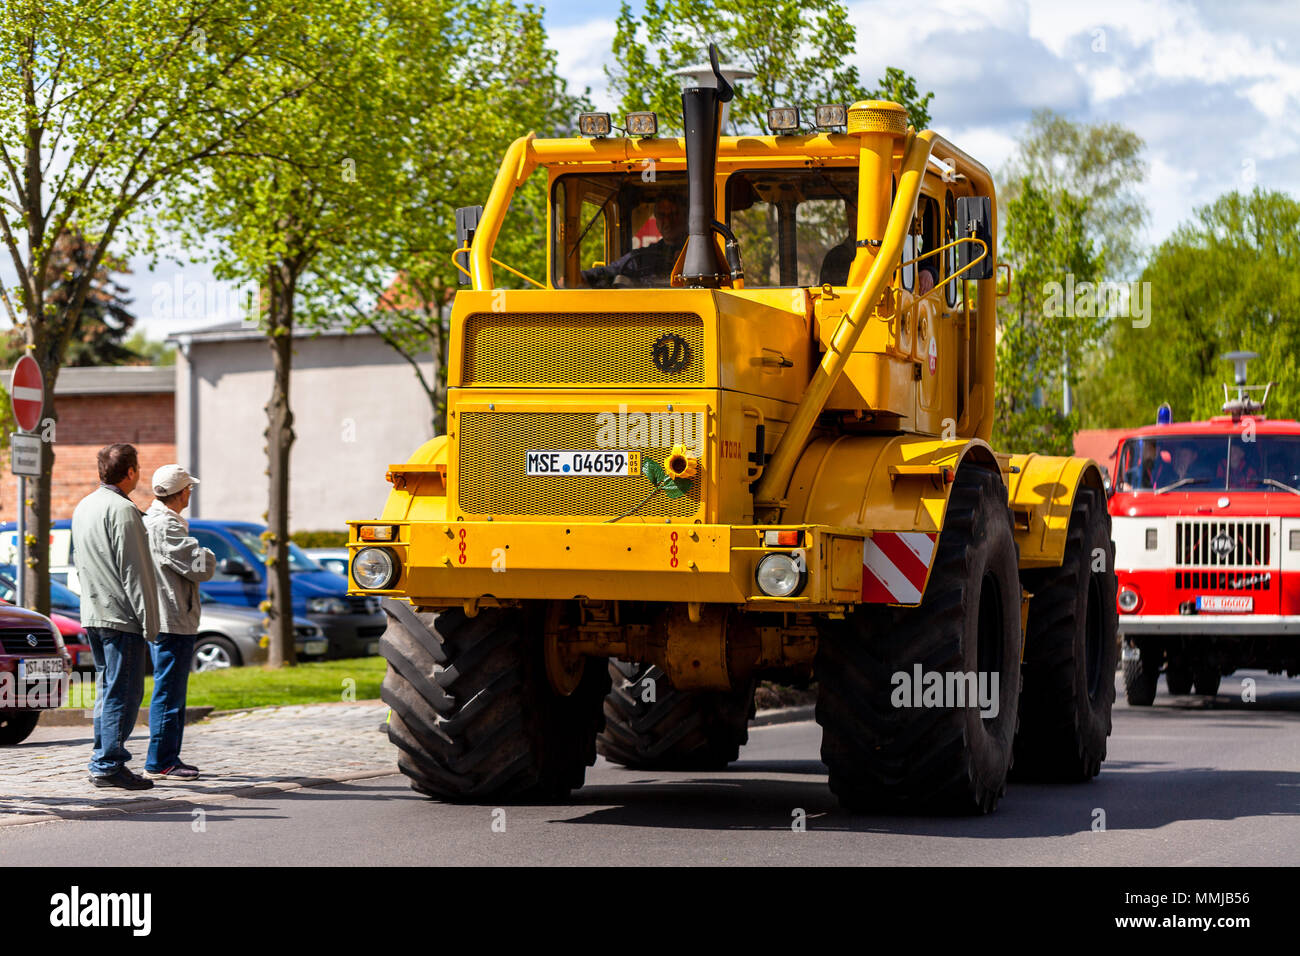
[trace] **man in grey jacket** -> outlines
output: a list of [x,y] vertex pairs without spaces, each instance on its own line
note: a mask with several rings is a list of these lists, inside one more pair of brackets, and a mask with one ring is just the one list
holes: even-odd
[[151,738],[144,772],[155,779],[195,780],[199,775],[199,769],[180,760],[184,729],[188,675],[191,668],[200,613],[200,583],[212,579],[216,569],[215,553],[202,547],[188,532],[188,522],[180,515],[190,502],[193,486],[200,482],[177,463],[156,469],[150,482],[156,497],[143,518],[160,588],[160,639],[150,647],[155,685],[150,711]]
[[156,640],[159,625],[156,575],[140,513],[128,496],[140,481],[136,448],[128,444],[113,444],[99,450],[97,461],[101,485],[77,505],[72,518],[73,561],[81,590],[81,623],[86,630],[96,666],[96,691],[93,752],[89,767],[93,786],[138,790],[152,788],[152,782],[133,773],[125,764],[132,758],[124,744],[136,722],[143,694],[145,642]]

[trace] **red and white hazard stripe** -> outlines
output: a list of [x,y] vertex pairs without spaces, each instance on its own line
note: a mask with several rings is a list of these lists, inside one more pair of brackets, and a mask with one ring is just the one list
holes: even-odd
[[870,603],[916,604],[920,602],[927,574],[933,555],[937,534],[922,532],[877,532],[864,541],[863,566],[863,601]]

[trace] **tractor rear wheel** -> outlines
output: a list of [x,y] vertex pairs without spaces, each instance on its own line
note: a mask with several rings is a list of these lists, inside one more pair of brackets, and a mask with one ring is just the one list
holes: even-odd
[[1123,675],[1127,703],[1131,706],[1151,706],[1156,696],[1161,663],[1162,647],[1150,641],[1135,643],[1137,657],[1126,657],[1123,662]]
[[391,708],[388,736],[399,750],[398,765],[415,790],[438,799],[459,802],[556,801],[583,784],[586,768],[595,762],[595,738],[603,723],[601,705],[610,684],[602,661],[588,660],[576,690],[566,698],[553,689],[546,673],[541,611],[486,608],[471,618],[458,608],[437,613],[418,613],[406,604],[388,599],[383,603],[390,620],[379,649],[389,664],[380,695]]
[[1096,777],[1105,758],[1115,692],[1115,674],[1118,652],[1115,574],[1108,513],[1102,491],[1082,486],[1077,493],[1070,519],[1063,562],[1059,567],[1027,573],[1021,578],[1031,595],[1022,672],[1019,730],[1015,742],[1015,778],[1072,783]]
[[[1003,794],[1012,759],[1020,686],[1020,589],[1017,554],[1005,486],[997,473],[969,466],[959,470],[951,494],[924,596],[918,608],[861,605],[848,619],[823,623],[814,673],[820,685],[815,715],[823,729],[822,758],[829,770],[829,786],[843,805],[852,810],[990,812]],[[978,699],[956,705],[955,694],[935,703],[911,683],[924,674],[925,686],[936,672],[945,686],[959,685],[956,678],[972,674],[979,690],[988,693],[988,716],[983,715]]]
[[754,716],[754,683],[733,692],[679,692],[673,688],[666,674],[659,667],[611,659],[608,666],[612,685],[604,704],[605,728],[597,739],[597,751],[609,761],[637,769],[722,769],[738,758],[739,748],[748,740],[748,721]]

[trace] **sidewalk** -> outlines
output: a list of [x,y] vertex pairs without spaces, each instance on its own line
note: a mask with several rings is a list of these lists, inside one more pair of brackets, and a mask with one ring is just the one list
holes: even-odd
[[[374,701],[345,704],[298,705],[230,714],[186,727],[183,758],[202,769],[199,781],[170,785],[158,780],[150,791],[97,790],[87,780],[92,737],[89,729],[60,728],[56,739],[32,739],[21,745],[0,749],[0,827],[59,818],[67,819],[135,811],[160,802],[203,802],[222,795],[291,789],[310,783],[396,773],[397,751],[377,728],[387,715],[387,707]],[[133,756],[128,767],[142,774],[149,735],[138,728],[126,744]]]

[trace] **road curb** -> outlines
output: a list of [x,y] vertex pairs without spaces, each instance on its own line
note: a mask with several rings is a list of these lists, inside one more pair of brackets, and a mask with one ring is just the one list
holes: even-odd
[[805,721],[814,719],[815,713],[815,705],[806,705],[759,711],[750,722],[750,726],[762,726]]
[[[93,716],[87,716],[93,712],[91,708],[61,708],[43,711],[38,722],[39,727],[75,727],[82,726],[89,727],[93,725]],[[189,725],[207,717],[213,712],[213,707],[209,706],[186,707],[185,723]],[[136,726],[148,726],[149,716],[147,708],[142,708],[136,720]]]
[[339,783],[392,775],[400,772],[395,763],[389,767],[323,777],[305,777],[207,793],[179,794],[171,797],[151,799],[113,806],[67,811],[47,810],[37,814],[20,816],[11,820],[0,819],[0,828],[48,823],[63,820],[79,820],[128,815],[182,805],[204,805],[251,797],[266,796],[333,783]]

